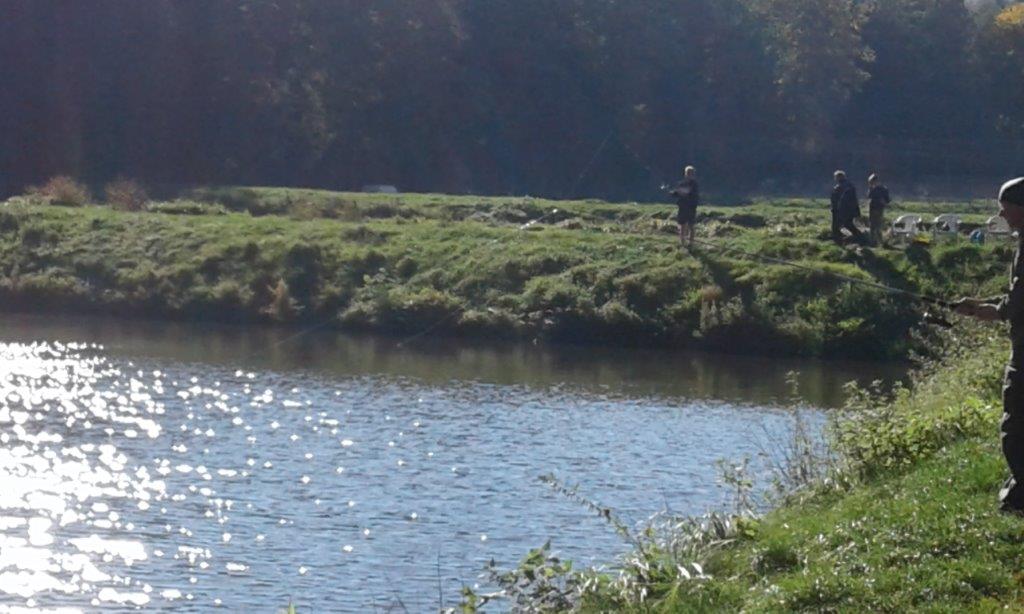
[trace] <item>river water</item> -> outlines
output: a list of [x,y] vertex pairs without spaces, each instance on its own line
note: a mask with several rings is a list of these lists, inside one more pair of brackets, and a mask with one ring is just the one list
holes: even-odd
[[[798,369],[802,402],[821,410],[841,403],[843,381],[899,377],[898,368],[590,348],[472,347],[433,337],[402,349],[392,339],[338,336],[316,332],[291,340],[289,332],[61,318],[3,316],[0,339],[0,612],[7,607],[64,608],[68,611],[156,609],[275,612],[293,601],[302,611],[435,610],[455,604],[461,585],[474,585],[486,560],[512,567],[528,550],[550,540],[555,550],[582,565],[610,563],[627,548],[602,519],[555,492],[538,477],[551,474],[634,523],[660,511],[695,514],[724,506],[728,493],[716,484],[715,460],[756,457],[790,429],[788,370]],[[811,411],[812,421],[821,424],[822,411]]]

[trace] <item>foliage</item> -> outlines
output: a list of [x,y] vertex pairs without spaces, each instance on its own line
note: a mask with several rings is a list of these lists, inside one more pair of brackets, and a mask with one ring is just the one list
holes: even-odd
[[1005,135],[1019,134],[1023,104],[1019,5],[990,12],[959,0],[652,0],[637,2],[602,0],[422,0],[410,5],[380,0],[227,0],[202,4],[161,0],[132,3],[64,3],[42,0],[6,13],[0,25],[0,55],[15,58],[0,98],[0,158],[6,161],[0,189],[5,196],[57,173],[70,173],[98,186],[117,176],[132,176],[153,187],[204,182],[358,187],[390,182],[408,190],[648,198],[686,162],[697,162],[712,191],[738,198],[750,193],[815,190],[839,162],[860,177],[879,168],[908,191],[978,191],[965,179],[999,176],[1022,161]]
[[[1000,375],[1006,340],[1002,327],[965,323],[940,341],[944,351],[925,362],[911,378],[912,385],[887,396],[876,390],[855,389],[849,408],[837,420],[839,471],[803,484],[782,506],[760,518],[741,515],[709,521],[678,519],[625,535],[634,550],[610,570],[578,569],[557,558],[548,563],[549,546],[537,551],[519,567],[508,572],[489,571],[500,592],[493,596],[513,599],[519,609],[532,610],[535,584],[522,584],[528,570],[544,569],[544,595],[557,592],[560,610],[585,611],[703,612],[750,611],[991,611],[1015,608],[1024,594],[1017,572],[1024,560],[1019,544],[1024,534],[1019,518],[998,513],[996,495],[1006,471],[994,434]],[[724,476],[743,498],[750,485],[742,464],[728,469]],[[618,534],[624,534],[612,510],[582,502],[611,522]]]
[[80,207],[89,204],[91,198],[88,189],[82,184],[67,176],[60,175],[51,178],[40,187],[29,189],[30,194],[40,196],[53,204],[74,207]]
[[754,534],[756,523],[749,517],[712,514],[697,518],[661,514],[651,518],[639,531],[634,531],[615,515],[613,511],[581,495],[576,487],[569,487],[552,476],[543,476],[542,480],[559,493],[605,520],[634,550],[620,562],[617,573],[611,574],[590,570],[575,570],[571,562],[562,560],[552,552],[550,542],[532,551],[513,570],[501,571],[493,561],[486,568],[489,581],[500,589],[496,592],[480,594],[469,588],[463,588],[462,611],[477,612],[478,608],[492,601],[508,601],[518,611],[562,612],[567,611],[611,611],[657,603],[664,593],[698,595],[711,578],[705,572],[701,562],[734,543]]
[[998,129],[1011,138],[1019,138],[1024,132],[1024,107],[1021,103],[1021,98],[1024,94],[1022,79],[1024,72],[1024,5],[1016,3],[1002,10],[986,24],[978,45],[978,53],[984,63],[991,67],[985,78],[986,91],[992,100]]
[[941,448],[965,437],[978,436],[994,432],[1000,411],[996,409],[1005,339],[990,328],[964,321],[959,323],[955,340],[948,340],[941,356],[926,361],[913,377],[914,389],[898,387],[890,398],[873,391],[851,386],[847,411],[833,426],[835,447],[851,470],[866,478],[891,469],[912,466]]
[[998,28],[1010,30],[1020,30],[1024,29],[1024,3],[1019,3],[1008,7],[997,15],[995,21]]
[[124,178],[120,178],[104,186],[104,190],[107,204],[116,209],[123,211],[140,211],[145,208],[149,198],[143,186],[139,182]]
[[[4,296],[9,308],[78,309],[208,320],[282,322],[336,328],[369,328],[406,335],[447,334],[585,343],[703,348],[730,352],[903,358],[913,349],[924,350],[919,306],[901,297],[838,280],[826,271],[944,297],[998,292],[1012,250],[1003,245],[938,244],[927,248],[846,250],[818,237],[828,224],[823,208],[810,202],[762,203],[741,208],[702,208],[702,214],[715,220],[701,226],[701,236],[732,251],[711,245],[680,251],[673,236],[660,231],[660,222],[671,215],[671,207],[563,201],[420,195],[363,195],[302,190],[248,188],[207,190],[202,201],[156,203],[147,214],[130,216],[107,208],[55,209],[12,199],[0,220],[0,281],[17,267],[19,275],[62,280],[51,288],[10,284]],[[800,261],[802,269],[761,262],[735,250]],[[337,217],[294,216],[293,207],[312,207],[326,215],[343,210]],[[55,288],[73,288],[73,301],[59,301]],[[986,211],[967,214],[968,223],[984,222]],[[581,220],[578,229],[559,226],[564,219]],[[749,224],[753,217],[773,223]],[[523,221],[542,220],[523,229]]]
[[301,309],[301,305],[292,296],[288,284],[281,278],[276,285],[268,289],[271,298],[269,304],[264,308],[263,312],[274,320],[280,322],[285,322],[293,320]]
[[[776,82],[787,122],[804,143],[804,147],[831,132],[829,123],[836,117],[835,109],[841,108],[871,75],[866,71],[867,65],[873,58],[873,52],[863,44],[860,32],[867,16],[858,4],[849,0],[768,0],[757,4],[768,28],[770,45],[776,57]],[[818,147],[831,144],[821,143],[810,147]]]

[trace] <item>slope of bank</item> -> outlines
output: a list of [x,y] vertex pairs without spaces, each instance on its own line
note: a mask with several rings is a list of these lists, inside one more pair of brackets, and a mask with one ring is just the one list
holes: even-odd
[[[519,568],[498,576],[505,598],[527,609],[600,611],[707,612],[1024,611],[1024,518],[998,513],[997,493],[1007,472],[998,444],[999,390],[1006,345],[1003,327],[965,324],[957,334],[948,336],[945,355],[916,374],[913,390],[902,389],[889,399],[862,390],[833,427],[833,457],[829,467],[763,518],[711,516],[700,521],[681,520],[633,535],[634,551],[621,562],[619,573],[571,570],[542,551],[531,553]],[[809,459],[789,458],[789,467]],[[479,598],[469,591],[468,604]]]
[[[207,201],[156,205],[147,212],[126,213],[99,206],[64,208],[15,199],[0,209],[0,296],[6,309],[96,311],[143,317],[314,325],[412,335],[425,331],[480,337],[534,339],[563,342],[679,347],[760,353],[860,357],[903,357],[914,347],[920,307],[901,297],[840,281],[824,273],[763,263],[707,246],[681,251],[673,235],[672,207],[421,195],[390,197],[269,189],[204,193]],[[718,244],[796,261],[813,268],[943,296],[997,290],[1012,249],[1005,243],[978,247],[963,243],[876,250],[841,249],[826,240],[827,212],[805,201],[702,210],[701,238]]]

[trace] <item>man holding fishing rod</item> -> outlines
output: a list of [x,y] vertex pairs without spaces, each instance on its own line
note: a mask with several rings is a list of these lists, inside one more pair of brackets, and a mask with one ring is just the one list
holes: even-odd
[[1011,354],[1005,373],[1003,393],[1004,412],[1001,424],[1001,444],[1011,475],[1000,492],[1001,511],[1024,515],[1024,257],[1022,253],[1024,245],[1024,176],[1005,183],[999,193],[1000,216],[1006,220],[1011,229],[1019,232],[1018,245],[1011,271],[1008,294],[990,299],[963,298],[953,305],[957,313],[985,321],[1006,321],[1010,322]]
[[676,198],[678,209],[677,221],[679,228],[679,237],[682,245],[689,245],[693,243],[697,208],[700,203],[699,185],[696,180],[696,169],[692,166],[686,166],[684,170],[684,178],[668,193]]

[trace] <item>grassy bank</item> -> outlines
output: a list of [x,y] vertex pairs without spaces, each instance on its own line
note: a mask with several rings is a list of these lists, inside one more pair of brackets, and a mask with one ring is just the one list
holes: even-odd
[[[996,436],[1001,363],[1005,360],[1005,330],[969,326],[947,348],[947,355],[918,374],[914,390],[902,390],[886,401],[870,394],[856,395],[849,412],[833,426],[834,457],[826,470],[765,517],[737,516],[671,520],[629,537],[635,551],[620,564],[620,572],[574,571],[545,550],[534,551],[519,568],[496,576],[505,592],[501,597],[528,609],[553,611],[736,612],[899,612],[914,611],[957,612],[1024,611],[1024,520],[997,512],[997,493],[1006,471]],[[480,603],[481,598],[470,592],[466,604]]]
[[[479,337],[693,348],[764,353],[857,357],[905,357],[914,346],[919,310],[905,299],[839,281],[822,273],[762,263],[702,246],[684,252],[676,245],[672,206],[423,195],[362,195],[286,189],[228,188],[195,191],[190,200],[151,204],[146,212],[120,212],[104,206],[60,207],[15,198],[0,210],[0,299],[7,309],[95,311],[145,317],[311,325],[412,335],[424,331]],[[827,212],[821,202],[793,201],[701,210],[700,238],[829,271],[937,295],[995,292],[1012,251],[1006,242],[978,247],[964,243],[877,250],[842,249],[826,241]],[[963,206],[970,222],[979,223],[988,215],[979,205]],[[939,211],[942,205],[908,204],[906,210]]]

